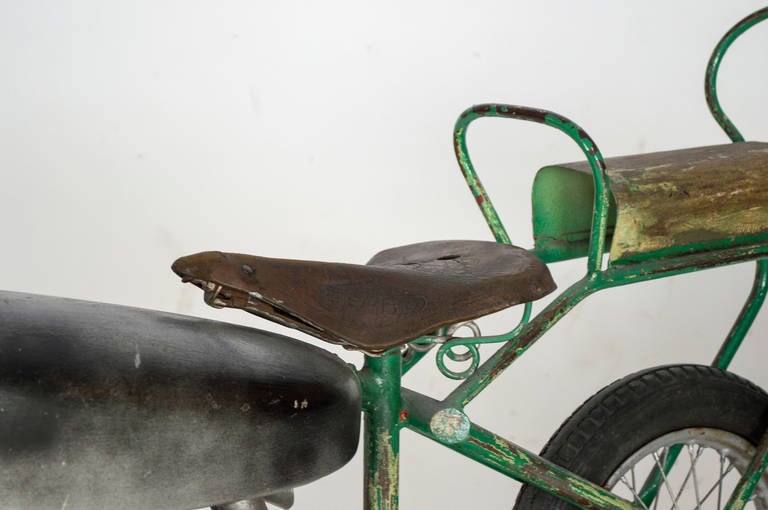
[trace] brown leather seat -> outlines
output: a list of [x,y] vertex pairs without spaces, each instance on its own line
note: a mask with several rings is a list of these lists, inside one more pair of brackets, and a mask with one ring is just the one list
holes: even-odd
[[242,254],[204,252],[178,259],[171,268],[184,280],[195,284],[205,290],[205,299],[211,306],[240,308],[323,339],[372,354],[378,354],[451,324],[485,315],[513,305],[535,300],[554,290],[555,285],[547,268],[535,255],[518,247],[483,241],[435,241],[381,251],[365,265],[277,259]]

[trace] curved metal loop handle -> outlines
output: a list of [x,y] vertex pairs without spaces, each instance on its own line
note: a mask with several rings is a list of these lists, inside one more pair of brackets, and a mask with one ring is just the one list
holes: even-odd
[[721,61],[728,49],[735,40],[746,31],[753,26],[768,18],[768,6],[751,14],[740,21],[727,32],[718,43],[713,52],[708,63],[705,78],[705,94],[707,103],[711,113],[717,122],[733,142],[743,142],[744,138],[722,109],[717,96],[716,81]]
[[489,197],[475,171],[469,156],[466,141],[466,134],[469,124],[480,117],[502,117],[541,123],[555,128],[563,132],[579,145],[589,162],[594,176],[595,190],[591,237],[588,261],[588,272],[593,274],[599,271],[604,250],[609,202],[609,195],[604,160],[597,146],[590,136],[578,125],[565,117],[550,111],[522,106],[499,104],[481,104],[469,108],[461,114],[454,127],[454,148],[458,163],[481,211],[496,240],[501,243],[512,244],[506,231]]

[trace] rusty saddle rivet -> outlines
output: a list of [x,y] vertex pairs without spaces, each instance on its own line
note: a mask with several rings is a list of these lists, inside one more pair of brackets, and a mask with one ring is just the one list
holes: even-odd
[[469,436],[470,426],[470,420],[461,410],[454,408],[446,408],[435,413],[430,420],[430,430],[439,441],[448,444],[455,444],[464,440]]

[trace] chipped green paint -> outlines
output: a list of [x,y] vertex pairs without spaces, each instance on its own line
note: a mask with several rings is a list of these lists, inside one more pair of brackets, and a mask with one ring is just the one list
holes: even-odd
[[393,436],[385,432],[376,438],[375,445],[376,451],[374,456],[376,460],[374,464],[375,468],[367,479],[366,503],[364,508],[379,510],[394,510],[398,508],[399,490],[399,454],[395,452],[392,440]]
[[[735,24],[721,39],[716,46],[709,60],[705,76],[705,91],[707,103],[711,113],[717,122],[733,142],[743,142],[744,138],[722,109],[717,94],[717,76],[722,59],[733,42],[741,35],[752,27],[768,18],[768,6],[754,12]],[[727,368],[761,307],[768,292],[768,261],[760,260],[757,265],[753,288],[735,323],[712,364],[723,369]]]
[[398,509],[399,489],[399,432],[405,421],[402,419],[400,394],[402,371],[402,360],[400,351],[395,349],[379,357],[366,356],[364,369],[359,373],[363,395],[364,419],[364,463],[365,467],[364,506],[365,510],[394,510]]
[[619,263],[750,243],[768,239],[768,163],[768,143],[748,142],[607,159],[612,193],[618,205],[618,212],[611,250],[611,263]]
[[[447,346],[463,346],[475,351],[470,368],[459,375],[467,377],[449,396],[439,401],[401,387],[402,375],[424,357],[426,351],[416,350],[403,357],[398,349],[377,358],[367,357],[360,375],[365,415],[365,508],[373,510],[395,510],[398,505],[399,432],[401,428],[409,428],[509,477],[531,484],[581,508],[633,509],[637,506],[472,423],[463,411],[464,407],[569,311],[589,295],[603,289],[747,261],[758,261],[755,283],[751,294],[713,363],[720,368],[727,367],[768,294],[768,241],[763,232],[742,232],[732,224],[723,230],[737,232],[714,239],[699,239],[700,229],[693,232],[693,237],[667,246],[625,254],[601,270],[601,263],[607,240],[610,203],[609,184],[621,185],[621,176],[614,177],[609,173],[597,147],[585,132],[570,120],[548,111],[501,104],[486,104],[467,109],[458,120],[454,132],[454,145],[457,159],[469,187],[497,242],[512,243],[488,195],[474,169],[466,145],[467,128],[471,122],[482,117],[502,117],[543,123],[564,132],[579,145],[588,160],[583,171],[591,173],[594,186],[592,211],[582,215],[574,232],[564,232],[580,243],[579,247],[536,247],[544,256],[549,248],[553,257],[588,256],[588,274],[559,295],[531,320],[531,303],[526,303],[520,324],[513,330],[502,335],[452,340],[437,351],[450,358],[452,353]],[[743,137],[722,111],[717,100],[715,81],[721,57],[736,37],[758,22],[768,18],[768,7],[744,19],[723,38],[710,61],[706,81],[708,99],[713,115],[733,141],[743,141]],[[727,508],[741,509],[768,464],[768,437],[767,433]],[[626,181],[627,193],[685,194],[688,189],[672,181],[641,181]],[[487,361],[478,365],[477,345],[499,342],[505,343]],[[643,502],[651,503],[659,489],[652,475],[644,486]],[[627,212],[633,204],[617,200],[619,214]],[[436,340],[426,337],[417,341],[423,345]]]
[[747,246],[764,243],[768,240],[768,234],[758,234],[747,236],[726,238],[705,242],[696,242],[681,246],[674,246],[656,250],[652,252],[644,253],[639,253],[625,256],[621,259],[612,262],[612,265],[625,265],[657,259],[665,258],[666,259],[698,252],[712,252],[740,245]]
[[439,442],[469,458],[514,479],[535,485],[581,508],[590,509],[596,508],[629,510],[638,508],[631,503],[588,481],[563,469],[533,453],[522,448],[475,424],[471,424],[466,439],[458,442],[447,444],[443,442],[433,432],[430,425],[431,420],[441,403],[415,392],[403,389],[403,403],[409,414],[408,428],[428,438]]
[[559,295],[529,322],[525,324],[511,337],[507,343],[482,364],[447,397],[446,401],[459,406],[466,406],[504,370],[575,306],[592,293],[609,288],[693,272],[704,269],[764,258],[768,256],[768,246],[765,242],[752,245],[727,248],[712,252],[693,253],[672,258],[644,261],[635,264],[615,265],[579,280]]
[[461,118],[457,122],[454,134],[454,144],[455,152],[458,162],[464,173],[465,179],[482,213],[496,240],[501,243],[510,244],[512,243],[485,189],[475,171],[469,157],[466,142],[466,130],[469,123],[477,117],[467,118],[467,122],[460,125]]
[[765,477],[765,471],[768,466],[768,432],[767,430],[757,447],[755,455],[743,473],[740,480],[725,507],[726,510],[741,510],[749,502],[754,491],[761,479]]
[[[691,272],[712,267],[768,257],[768,245],[761,243],[745,247],[739,246],[722,250],[612,267],[586,277],[572,285],[529,322],[518,326],[506,344],[441,402],[400,387],[402,368],[400,351],[395,350],[379,358],[367,357],[365,369],[360,372],[366,415],[365,437],[366,493],[366,508],[377,510],[398,508],[397,471],[400,428],[407,427],[444,444],[430,427],[430,419],[439,411],[448,407],[463,408],[507,367],[573,307],[592,293],[602,289]],[[597,487],[544,461],[537,456],[473,424],[467,438],[447,446],[479,462],[516,479],[530,483],[584,508],[634,508]],[[489,338],[499,340],[501,336],[473,338],[468,341],[482,342]]]
[[726,370],[741,344],[762,306],[768,293],[768,260],[763,259],[757,262],[756,270],[753,287],[739,315],[727,336],[713,362],[712,366]]
[[[611,194],[617,205],[609,208],[609,222],[615,223],[611,237],[611,264],[621,264],[768,240],[768,151],[768,143],[747,142],[609,158],[606,161]],[[586,217],[590,212],[587,195],[591,198],[592,191],[585,181],[590,168],[584,161],[547,166],[540,170],[534,183],[534,232],[537,249],[550,259],[559,260],[578,253],[588,235]],[[559,194],[550,197],[544,193],[560,190]],[[566,253],[558,258],[558,248]],[[554,258],[547,250],[554,247]]]
[[733,142],[743,142],[744,138],[722,109],[718,99],[716,87],[718,71],[723,57],[731,45],[736,39],[750,28],[768,18],[768,6],[754,12],[740,21],[729,30],[718,43],[709,60],[705,76],[705,93],[708,106],[714,118]]
[[[754,25],[768,18],[768,6],[753,13],[743,19],[730,29],[717,45],[710,58],[705,76],[705,94],[707,103],[711,113],[717,122],[733,142],[744,142],[743,136],[721,108],[716,89],[717,74],[723,57],[734,40]],[[763,304],[768,290],[768,260],[764,259],[757,261],[753,287],[741,311],[711,365],[723,369],[727,368],[746,335]],[[743,477],[726,508],[733,510],[741,509],[749,498],[761,474],[765,470],[768,459],[763,452],[762,465],[759,467],[754,464],[760,460],[760,452],[758,452]],[[640,495],[644,504],[650,506],[657,494],[660,484],[658,468],[654,467],[642,487]],[[678,444],[671,448],[664,468],[667,473],[671,470],[681,449]],[[721,245],[734,244],[735,239],[725,239]],[[694,249],[717,248],[717,246],[695,246]],[[768,445],[761,445],[764,450],[768,450]]]
[[587,159],[594,176],[595,186],[594,202],[588,258],[588,272],[593,273],[599,270],[604,250],[610,202],[603,158],[596,144],[580,126],[572,121],[551,111],[515,105],[497,104],[482,104],[471,107],[462,113],[456,123],[454,130],[454,148],[458,162],[466,181],[494,236],[499,242],[511,244],[509,237],[487,193],[481,183],[469,156],[466,140],[467,128],[474,120],[484,117],[500,117],[541,123],[557,129],[569,136],[581,148]]

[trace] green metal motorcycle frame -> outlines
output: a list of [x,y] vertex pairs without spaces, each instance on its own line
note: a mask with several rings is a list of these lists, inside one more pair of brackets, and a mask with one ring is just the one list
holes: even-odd
[[[511,478],[537,487],[581,508],[636,509],[641,507],[610,492],[473,423],[464,412],[464,408],[499,375],[577,304],[593,293],[604,289],[747,261],[756,261],[756,273],[751,293],[711,365],[725,370],[729,365],[761,307],[768,292],[768,239],[759,236],[729,243],[715,250],[682,249],[674,253],[653,253],[622,264],[612,260],[605,268],[603,263],[613,206],[605,162],[596,144],[583,129],[569,119],[545,110],[499,104],[487,104],[469,108],[459,117],[454,130],[455,153],[466,181],[497,242],[512,244],[509,237],[471,162],[466,141],[468,127],[475,120],[486,117],[500,117],[542,123],[564,132],[582,149],[592,173],[594,190],[590,235],[586,246],[587,274],[563,292],[533,318],[531,303],[525,304],[522,319],[516,328],[505,334],[487,337],[455,338],[445,343],[445,336],[422,337],[403,349],[395,349],[380,356],[366,356],[364,368],[358,372],[363,392],[365,486],[364,491],[365,509],[392,510],[398,508],[398,476],[399,434],[402,429],[409,429]],[[705,81],[707,103],[715,119],[733,142],[743,142],[744,138],[724,113],[717,98],[716,79],[722,57],[734,40],[751,27],[768,18],[768,8],[763,8],[740,21],[720,40],[709,61]],[[432,344],[439,344],[437,362],[442,374],[463,381],[444,400],[436,400],[401,386],[402,376],[424,357]],[[752,461],[742,476],[726,507],[733,510],[744,507],[768,463],[768,436],[766,432]],[[651,473],[639,495],[645,506],[652,502],[659,490],[659,477]],[[500,348],[480,365],[477,346],[491,343],[501,344]],[[455,361],[470,361],[469,369],[455,373],[445,365],[445,358]],[[536,253],[545,261],[573,258],[574,253],[561,258],[544,250]],[[672,447],[664,469],[669,471],[681,448]]]

